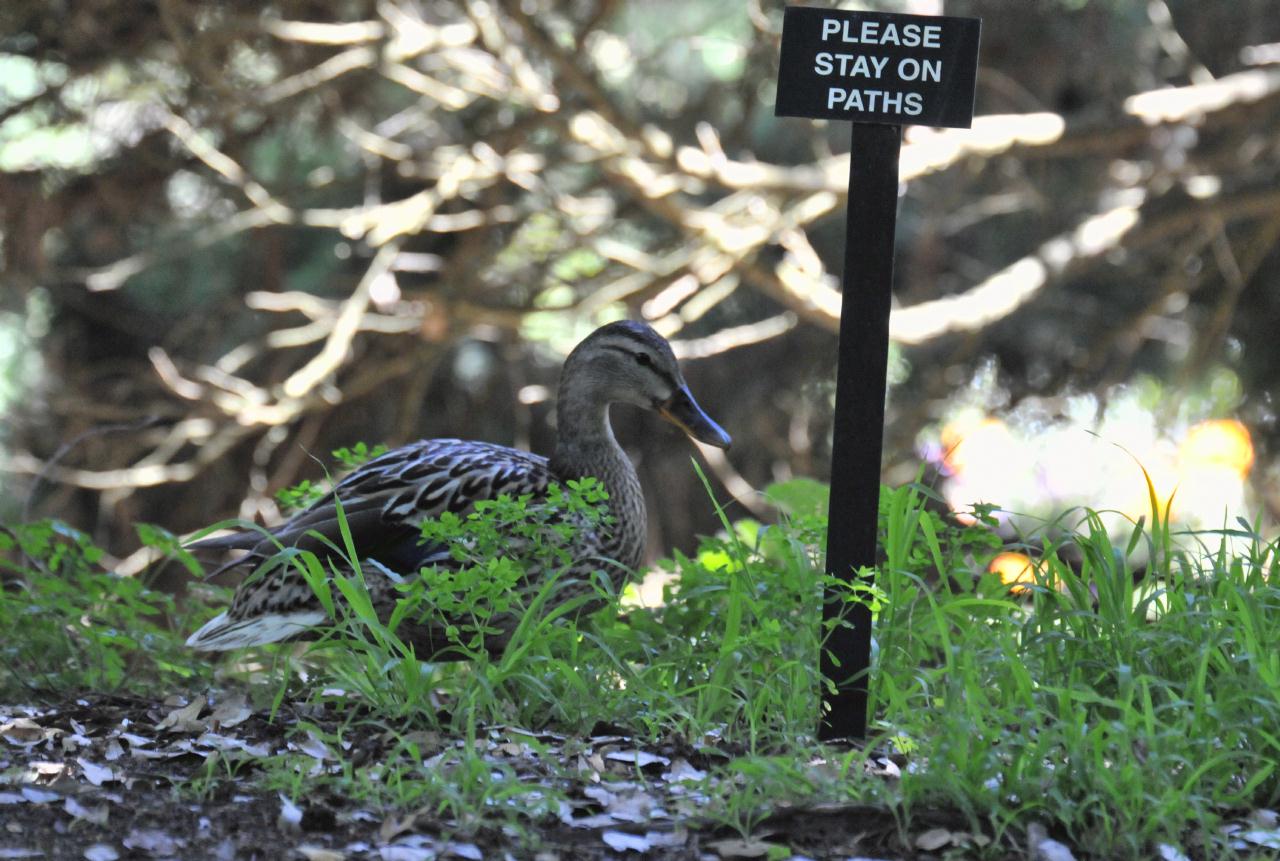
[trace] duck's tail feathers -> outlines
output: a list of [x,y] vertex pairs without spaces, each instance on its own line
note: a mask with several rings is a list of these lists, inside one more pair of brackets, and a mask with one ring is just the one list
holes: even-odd
[[186,642],[186,646],[203,651],[220,651],[279,642],[298,636],[308,629],[324,623],[328,618],[321,609],[280,613],[268,613],[241,619],[232,619],[224,612],[215,617],[190,636]]

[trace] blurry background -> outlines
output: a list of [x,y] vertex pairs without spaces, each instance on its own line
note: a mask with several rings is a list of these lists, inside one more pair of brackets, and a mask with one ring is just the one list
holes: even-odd
[[[739,500],[736,514],[763,511],[758,488],[793,475],[827,474],[849,128],[771,115],[783,3],[772,0],[238,0],[7,0],[0,9],[0,519],[55,515],[89,531],[122,558],[136,547],[135,519],[183,532],[223,517],[278,518],[273,492],[320,471],[334,447],[456,434],[550,451],[555,380],[563,353],[596,324],[622,316],[645,317],[673,340],[698,399],[736,439],[726,458],[705,454],[713,480]],[[908,129],[903,157],[885,478],[898,483],[925,472],[958,508],[981,499],[1040,516],[1081,502],[1141,515],[1147,505],[1141,463],[1182,522],[1221,526],[1224,507],[1272,522],[1280,511],[1275,392],[1280,366],[1280,21],[1273,0],[1027,0],[1020,1],[858,3],[861,8],[985,18],[973,130]],[[681,547],[716,525],[689,463],[693,448],[653,416],[616,408],[617,435],[638,461],[651,505],[654,553]]]

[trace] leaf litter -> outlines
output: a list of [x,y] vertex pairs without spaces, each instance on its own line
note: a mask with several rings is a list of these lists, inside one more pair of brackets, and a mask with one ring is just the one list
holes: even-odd
[[[536,861],[619,858],[670,859],[959,857],[992,850],[988,836],[970,832],[967,821],[951,811],[918,817],[914,834],[902,834],[891,810],[883,806],[842,803],[778,804],[754,817],[749,832],[705,818],[710,801],[737,791],[732,779],[716,768],[741,753],[714,736],[644,746],[612,727],[581,738],[502,725],[479,730],[471,752],[466,741],[435,730],[341,736],[342,710],[284,702],[272,718],[236,692],[158,702],[105,695],[44,709],[0,707],[0,858],[71,857],[102,861],[124,858],[300,859],[320,861],[526,857],[532,834]],[[343,768],[342,761],[368,768],[396,757],[407,742],[421,753],[420,768],[446,774],[474,752],[493,768],[490,777],[544,803],[546,814],[526,816],[520,828],[457,820],[434,805],[385,808],[335,793],[309,780]],[[1260,810],[1223,830],[1243,853],[1280,847],[1275,812]],[[272,757],[293,757],[301,770],[300,795],[263,788],[246,776]],[[900,779],[900,762],[869,756],[864,773],[887,782]],[[1032,829],[1031,852],[1039,858],[1070,850]],[[1161,844],[1160,857],[1181,861],[1187,857],[1177,845]],[[202,780],[225,764],[234,770],[219,780]]]

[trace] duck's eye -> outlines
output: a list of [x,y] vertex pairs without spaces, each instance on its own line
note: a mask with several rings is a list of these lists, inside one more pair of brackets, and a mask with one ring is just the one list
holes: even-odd
[[643,367],[652,367],[652,358],[647,353],[639,352],[633,355],[637,363]]

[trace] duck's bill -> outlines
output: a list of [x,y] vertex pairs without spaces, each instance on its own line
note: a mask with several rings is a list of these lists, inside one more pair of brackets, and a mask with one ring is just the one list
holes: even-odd
[[692,438],[702,443],[727,450],[731,444],[731,437],[699,407],[686,386],[682,386],[665,402],[658,406],[658,412],[665,418],[680,428]]

